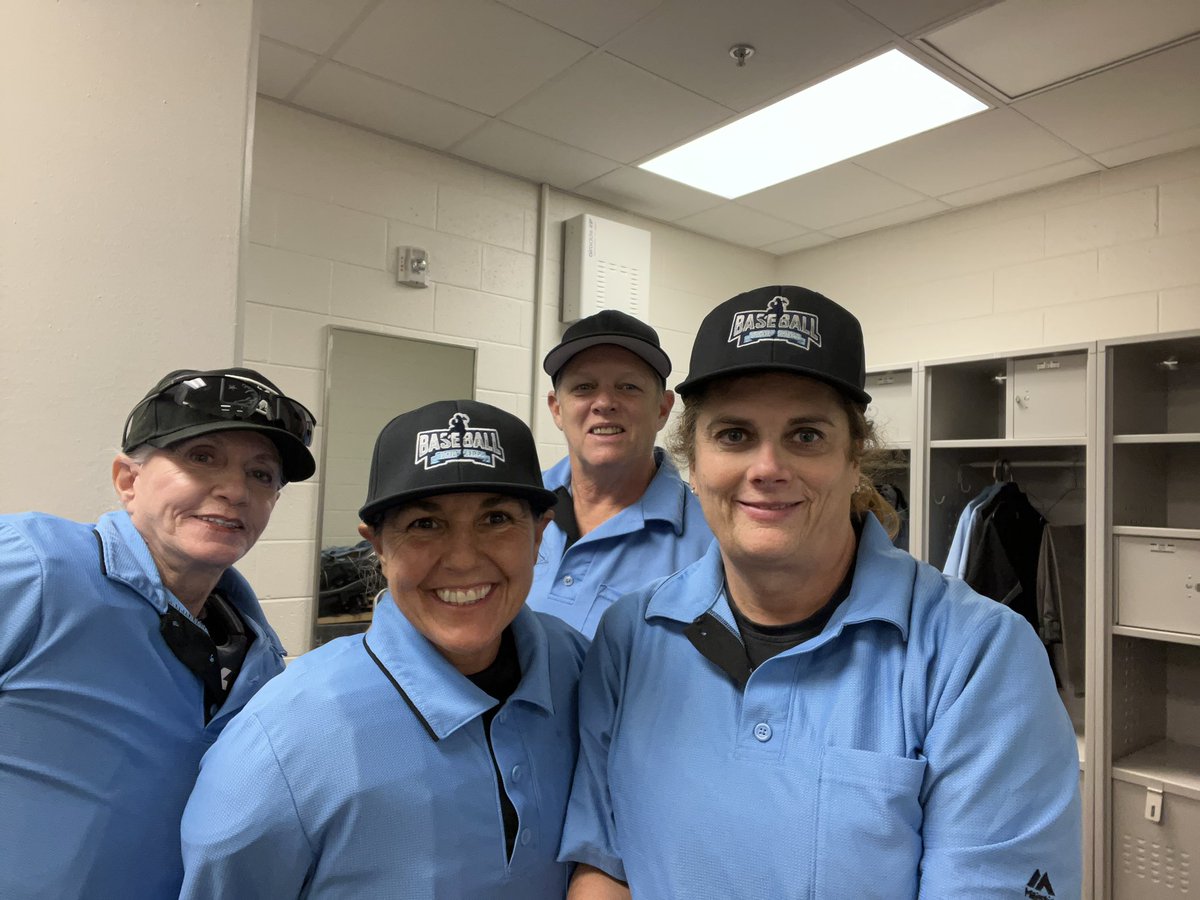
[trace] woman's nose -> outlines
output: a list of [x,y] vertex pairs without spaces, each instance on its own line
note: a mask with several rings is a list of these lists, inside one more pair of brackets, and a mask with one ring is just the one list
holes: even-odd
[[216,476],[214,491],[229,502],[238,505],[244,502],[249,495],[249,487],[246,473],[239,467],[230,466],[222,469]]
[[756,482],[775,482],[786,480],[789,474],[779,447],[772,442],[764,441],[754,451],[747,474],[750,479]]

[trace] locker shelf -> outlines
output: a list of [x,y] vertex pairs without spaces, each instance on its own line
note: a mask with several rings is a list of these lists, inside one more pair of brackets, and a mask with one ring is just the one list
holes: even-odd
[[1113,777],[1118,780],[1150,787],[1161,787],[1179,795],[1200,800],[1200,747],[1179,743],[1169,740],[1162,740],[1125,756],[1115,761],[1113,767]]
[[1014,439],[996,438],[955,440],[931,440],[929,446],[936,449],[979,448],[997,448],[1056,447],[1087,446],[1087,437],[1073,437],[1051,438],[1042,438]]
[[1111,632],[1116,635],[1146,640],[1151,640],[1195,646],[1200,646],[1200,635],[1181,632],[1176,632],[1121,625],[1114,625]]
[[1114,434],[1112,440],[1114,444],[1150,444],[1173,443],[1200,443],[1200,433],[1190,432],[1177,433],[1131,434]]

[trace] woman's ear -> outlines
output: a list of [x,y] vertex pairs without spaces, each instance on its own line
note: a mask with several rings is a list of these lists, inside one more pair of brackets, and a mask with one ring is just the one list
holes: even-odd
[[140,465],[121,453],[114,460],[112,466],[112,477],[114,488],[123,507],[127,507],[130,501],[134,499],[136,481]]
[[360,523],[358,527],[358,532],[362,538],[370,543],[377,555],[381,555],[382,535],[382,528],[376,528],[365,523]]

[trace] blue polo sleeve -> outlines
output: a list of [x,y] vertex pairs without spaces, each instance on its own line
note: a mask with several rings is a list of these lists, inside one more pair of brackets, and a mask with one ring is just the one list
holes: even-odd
[[603,616],[583,665],[579,687],[579,716],[580,748],[560,848],[559,861],[588,864],[621,881],[627,880],[618,845],[608,773],[610,748],[623,693],[635,617],[640,605],[633,604],[635,597],[629,596],[611,607]]
[[19,663],[31,647],[41,625],[44,574],[42,563],[35,549],[25,536],[9,525],[0,523],[0,689],[2,689],[7,673]]
[[993,608],[977,622],[958,653],[948,654],[949,664],[923,748],[928,767],[923,791],[924,843],[919,896],[925,898],[971,897],[976,900],[1025,896],[1025,887],[1051,885],[1057,898],[1081,896],[1081,813],[1077,749],[1073,729],[1056,690],[1044,647],[1027,622],[1006,608]]
[[185,874],[180,900],[209,900],[216,897],[236,897],[243,900],[299,897],[316,859],[295,804],[291,788],[264,727],[253,713],[242,713],[229,725],[202,761],[200,775],[186,807],[181,824],[182,851]]

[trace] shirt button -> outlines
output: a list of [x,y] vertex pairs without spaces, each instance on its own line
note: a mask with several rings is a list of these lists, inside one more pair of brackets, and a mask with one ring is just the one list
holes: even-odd
[[515,765],[511,771],[511,777],[514,782],[519,781],[523,775],[523,771],[521,765]]
[[495,720],[497,723],[504,724],[507,719],[507,712],[502,710],[495,716]]
[[753,732],[756,739],[761,742],[765,742],[769,741],[772,735],[772,731],[771,727],[768,723],[762,722],[755,725]]
[[520,841],[522,845],[527,845],[531,842],[532,837],[530,829],[524,829],[521,833],[520,837]]
[[563,584],[567,586],[571,586],[574,582],[574,578],[570,575],[566,575],[563,579]]

